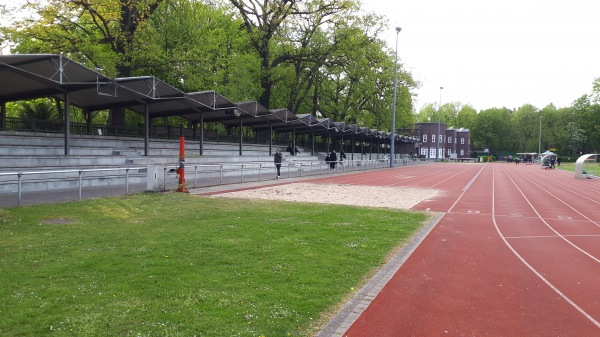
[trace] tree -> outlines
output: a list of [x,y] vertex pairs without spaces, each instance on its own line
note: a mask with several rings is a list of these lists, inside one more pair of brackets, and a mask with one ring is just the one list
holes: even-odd
[[453,103],[448,103],[444,104],[440,107],[438,112],[435,104],[428,104],[423,107],[417,117],[418,122],[436,122],[445,123],[449,127],[465,127],[459,124],[458,115],[462,107],[461,103],[455,102]]
[[593,83],[592,92],[592,101],[597,104],[600,104],[600,78],[596,78]]
[[586,141],[585,131],[575,122],[569,122],[566,127],[566,133],[568,137],[565,143],[565,145],[568,151],[568,156],[574,156],[577,152],[577,151],[582,149]]
[[229,9],[195,1],[167,1],[162,3],[139,31],[134,46],[137,51],[133,60],[140,72],[154,75],[186,92],[206,90],[214,90],[234,101],[244,101],[255,100],[260,94],[262,90],[258,84],[258,77],[259,60],[252,51],[247,34],[239,29],[242,20],[234,19]]
[[481,111],[478,115],[476,124],[471,132],[472,142],[475,147],[483,147],[498,150],[507,148],[507,144],[510,144],[510,111],[506,108],[493,108]]
[[[370,27],[374,27],[383,23],[376,16],[356,17],[346,15],[345,19],[338,23],[334,32],[334,45],[328,64],[322,67],[323,78],[316,86],[319,97],[317,109],[325,116],[337,120],[357,123],[382,130],[390,130],[392,118],[394,85],[394,52],[386,49],[383,42],[377,38],[378,28],[370,35],[366,34]],[[412,127],[414,123],[412,99],[409,88],[413,88],[417,85],[410,75],[402,70],[402,65],[398,63],[397,78],[396,119],[398,128],[407,127]]]
[[[22,53],[62,53],[93,68],[100,68],[116,77],[127,77],[132,75],[134,69],[133,60],[134,54],[133,43],[138,29],[156,9],[163,0],[107,0],[98,2],[86,0],[48,0],[41,2],[28,2],[27,7],[39,16],[36,20],[26,19],[17,23],[8,31],[16,45],[14,51]],[[124,109],[117,109],[111,112],[108,122],[117,125],[124,125]]]
[[262,0],[230,0],[231,4],[237,9],[243,21],[243,25],[250,38],[251,44],[259,55],[260,63],[260,83],[263,90],[259,102],[266,107],[270,107],[273,87],[278,81],[274,76],[274,72],[280,64],[297,58],[299,56],[290,52],[295,48],[275,48],[277,42],[285,44],[285,40],[277,39],[286,21],[293,17],[311,16],[316,15],[322,19],[317,22],[327,23],[325,19],[354,3],[340,0],[319,1],[321,0],[307,1],[292,0],[288,1]]
[[462,105],[457,115],[456,120],[456,126],[460,128],[473,129],[476,122],[477,116],[477,112],[472,106],[468,105]]
[[431,103],[426,105],[425,105],[419,112],[417,116],[417,121],[422,123],[431,122],[437,122],[438,120],[438,111],[435,105],[436,104]]
[[533,151],[537,152],[539,139],[538,134],[540,119],[540,111],[531,104],[525,104],[511,114],[510,125],[510,133],[512,140],[512,146],[505,149],[516,152],[531,152]]

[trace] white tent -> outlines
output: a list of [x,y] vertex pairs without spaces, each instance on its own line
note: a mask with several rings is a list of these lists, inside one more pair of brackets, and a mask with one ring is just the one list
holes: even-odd
[[550,167],[550,157],[555,157],[558,155],[548,150],[540,154],[541,159],[540,163],[542,168],[549,167]]

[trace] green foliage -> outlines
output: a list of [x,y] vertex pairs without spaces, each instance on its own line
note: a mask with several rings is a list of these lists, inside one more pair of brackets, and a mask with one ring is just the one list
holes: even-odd
[[449,103],[443,104],[439,110],[439,117],[438,115],[438,107],[434,104],[428,104],[423,107],[418,114],[417,117],[418,122],[438,122],[438,117],[440,122],[447,124],[447,127],[462,128],[472,129],[477,115],[477,111],[468,105],[463,105],[457,102],[453,103]]
[[[0,29],[0,44],[18,53],[61,53],[91,68],[99,67],[107,76],[153,75],[187,92],[213,90],[236,102],[258,100],[267,107],[287,108],[296,113],[306,113],[388,131],[392,122],[395,53],[381,39],[382,32],[391,29],[385,18],[360,11],[361,2],[354,0],[309,0],[284,2],[272,0],[189,0],[175,1],[153,0],[116,0],[94,1],[70,0],[28,1],[25,7],[33,15],[25,17],[7,11],[8,6],[0,8],[2,15],[7,18]],[[577,99],[570,107],[558,109],[552,105],[539,109],[527,104],[514,111],[503,108],[492,108],[477,112],[472,107],[458,103],[445,103],[440,108],[441,121],[449,126],[468,128],[471,132],[473,148],[482,147],[515,152],[536,152],[540,144],[539,121],[542,121],[541,144],[543,148],[557,148],[559,154],[600,151],[600,77],[592,83],[591,92]],[[420,85],[398,59],[397,83],[396,124],[397,128],[412,128],[415,121],[436,123],[438,110],[437,104],[427,104],[415,115],[412,91]],[[132,125],[141,124],[142,118],[132,113],[124,116],[118,111],[91,112],[90,116],[78,109],[73,109],[72,121],[110,122]],[[42,108],[31,102],[27,114],[43,116]],[[22,108],[8,103],[7,116],[18,116]],[[55,103],[56,111],[44,116],[61,120],[63,108]],[[178,124],[179,120],[155,121]]]
[[465,128],[471,130],[474,128],[476,122],[477,116],[477,112],[472,106],[468,105],[462,105],[457,115],[456,122],[456,128]]
[[[417,121],[420,122],[424,123],[431,122],[437,122],[438,120],[438,111],[435,105],[431,103],[424,106],[420,111],[417,116]],[[441,120],[441,115],[440,118]]]
[[479,114],[473,130],[471,130],[472,140],[473,147],[479,147],[495,149],[503,149],[510,141],[510,111],[505,108],[495,108],[482,111]]
[[426,218],[426,214],[359,207],[212,198],[172,193],[168,194],[147,194],[60,204],[0,209],[0,263],[1,269],[0,300],[0,336],[198,336],[314,336],[316,326],[327,320],[327,313],[351,294],[369,272],[381,265],[390,251],[410,237]]
[[539,142],[537,138],[531,136],[539,133],[540,112],[536,108],[529,104],[526,104],[511,114],[510,120],[511,124],[510,133],[512,141],[512,147],[508,146],[504,148],[508,149],[511,148],[515,150],[515,152],[528,152],[528,148],[530,150],[535,149],[535,145]]
[[26,101],[20,102],[20,109],[17,117],[31,119],[50,120],[58,118],[58,113],[56,107],[51,100],[47,99],[35,99],[37,100]]

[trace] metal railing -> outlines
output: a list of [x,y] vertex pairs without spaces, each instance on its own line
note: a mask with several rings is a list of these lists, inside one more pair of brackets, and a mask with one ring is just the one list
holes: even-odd
[[[27,192],[36,193],[47,191],[51,193],[72,193],[75,188],[78,192],[78,201],[83,199],[83,190],[105,187],[106,185],[89,183],[86,187],[84,181],[96,179],[113,180],[107,184],[117,189],[124,188],[116,194],[129,194],[131,180],[130,173],[136,170],[140,173],[150,169],[145,166],[85,169],[48,170],[13,172],[0,172],[0,180],[3,185],[16,183],[17,206],[21,206],[23,194]],[[186,187],[191,188],[196,188],[276,179],[276,169],[274,163],[256,163],[187,164],[186,169]],[[386,158],[368,160],[350,160],[338,161],[332,170],[329,162],[322,161],[284,162],[281,167],[281,177],[286,178],[292,178],[341,173],[387,168],[389,163]],[[162,183],[151,185],[148,174],[137,175],[138,185],[142,179],[145,190],[172,190],[178,187],[178,176],[176,172],[177,164],[161,164],[158,172],[162,171]],[[399,166],[422,164],[422,161],[402,157],[394,162]],[[56,181],[69,183],[75,181],[75,187],[50,189],[49,185]],[[47,183],[46,187],[28,191],[24,191],[24,183]],[[125,182],[114,184],[115,180],[124,178]],[[112,176],[106,172],[118,172]],[[24,180],[25,177],[32,177],[32,180]],[[7,194],[15,192],[5,192],[1,194]],[[36,179],[35,175],[43,177]],[[91,173],[100,173],[95,175]]]
[[[145,170],[147,167],[119,167],[117,168],[82,169],[60,170],[28,171],[22,172],[0,172],[0,177],[9,177],[14,176],[16,177],[17,191],[17,206],[21,205],[23,193],[23,178],[27,176],[39,175],[42,176],[51,176],[45,182],[49,183],[51,180],[56,181],[73,180],[73,177],[64,176],[75,172],[77,175],[78,200],[82,200],[83,181],[87,177],[83,176],[87,173],[116,171],[119,172],[124,171],[125,185],[125,194],[129,194],[129,186],[130,180],[129,176],[131,170]],[[90,177],[88,178],[91,179],[98,178],[98,176]],[[3,182],[6,183],[10,183],[11,179]],[[117,177],[113,177],[114,180]]]
[[[276,178],[276,169],[273,163],[223,163],[221,164],[199,164],[186,166],[186,186],[189,188],[195,188],[258,181],[272,180]],[[342,162],[336,162],[335,168],[331,169],[330,162],[318,161],[290,163],[283,162],[280,168],[282,178],[292,178],[301,177],[375,169],[386,168],[389,162],[381,158],[371,160],[346,160]],[[162,179],[162,190],[170,190],[177,187],[176,174],[177,165],[174,164],[170,165],[165,165],[162,169],[163,174]],[[399,161],[398,163],[407,166],[408,162]],[[265,178],[266,174],[271,175],[269,178]]]

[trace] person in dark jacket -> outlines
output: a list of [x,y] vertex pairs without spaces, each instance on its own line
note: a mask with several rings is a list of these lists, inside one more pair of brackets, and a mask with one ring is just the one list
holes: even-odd
[[335,169],[336,164],[337,160],[337,155],[335,150],[331,150],[333,151],[329,154],[329,158],[330,168],[331,170]]
[[283,156],[279,149],[277,149],[275,154],[274,157],[274,163],[277,171],[277,175],[276,178],[279,179],[280,175],[280,170]]
[[339,158],[340,156],[340,160],[339,161],[340,165],[343,165],[343,160],[346,159],[346,155],[343,150],[340,153]]

